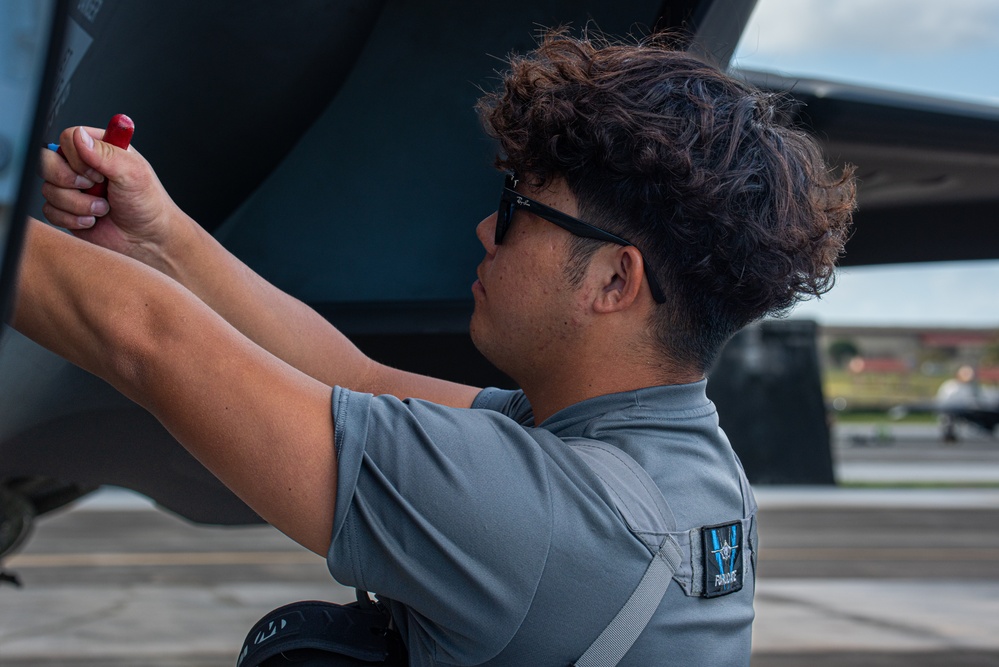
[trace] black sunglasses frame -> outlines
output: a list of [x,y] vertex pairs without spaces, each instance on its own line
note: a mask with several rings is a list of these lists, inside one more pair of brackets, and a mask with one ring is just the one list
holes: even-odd
[[[494,240],[496,245],[500,245],[512,222],[515,211],[521,209],[528,211],[566,230],[574,235],[619,245],[637,247],[631,242],[516,192],[515,188],[519,179],[509,173],[506,177],[498,209]],[[648,269],[648,263],[639,249],[653,299],[658,303],[665,303],[665,296],[655,278]]]

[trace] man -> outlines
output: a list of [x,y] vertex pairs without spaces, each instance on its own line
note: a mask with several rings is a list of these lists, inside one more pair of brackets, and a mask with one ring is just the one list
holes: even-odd
[[[14,326],[42,344],[104,378],[155,414],[189,450],[271,524],[323,556],[338,580],[382,595],[404,636],[412,664],[567,665],[579,659],[637,588],[663,535],[647,542],[622,514],[616,492],[585,459],[593,448],[637,461],[665,497],[681,540],[692,550],[622,664],[748,665],[754,580],[752,496],[705,393],[704,374],[721,345],[742,326],[828,287],[854,205],[852,176],[831,177],[811,139],[780,124],[774,100],[655,40],[629,45],[596,44],[553,32],[528,57],[513,57],[502,90],[478,105],[486,128],[500,143],[499,166],[510,172],[499,207],[475,229],[486,254],[476,273],[471,334],[479,350],[521,385],[523,392],[485,391],[390,369],[369,360],[314,312],[253,274],[173,204],[140,154],[104,145],[96,129],[70,128],[61,137],[66,157],[44,156],[46,216],[90,245],[35,222],[27,236]],[[746,565],[711,578],[698,571],[722,556]],[[107,201],[77,191],[105,178],[110,182]],[[733,539],[692,544],[721,525]]]

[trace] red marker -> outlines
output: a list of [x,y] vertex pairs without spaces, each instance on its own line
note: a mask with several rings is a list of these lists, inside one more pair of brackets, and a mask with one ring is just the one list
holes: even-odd
[[[134,123],[129,117],[123,114],[116,114],[111,119],[104,134],[103,141],[121,149],[127,149],[129,145],[134,132]],[[105,181],[98,183],[84,192],[87,194],[94,195],[99,197],[106,198],[108,186],[106,179]]]
[[[134,132],[134,123],[129,117],[123,114],[116,114],[111,119],[104,134],[103,141],[122,149],[127,149],[129,145]],[[103,198],[107,198],[107,181],[105,180],[84,191],[85,193]],[[57,152],[65,157],[60,147]],[[52,143],[49,148],[55,147]]]

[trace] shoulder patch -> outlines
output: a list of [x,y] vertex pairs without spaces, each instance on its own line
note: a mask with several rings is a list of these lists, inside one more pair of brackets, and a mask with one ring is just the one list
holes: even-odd
[[703,544],[702,556],[703,560],[704,584],[702,596],[706,598],[718,597],[739,591],[743,588],[743,573],[742,569],[744,544],[742,522],[734,522],[713,526],[706,526],[701,529]]

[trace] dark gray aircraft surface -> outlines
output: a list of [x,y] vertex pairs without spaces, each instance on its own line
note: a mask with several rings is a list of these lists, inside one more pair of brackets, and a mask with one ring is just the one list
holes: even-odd
[[[591,24],[612,35],[668,28],[680,32],[689,48],[727,67],[755,0],[510,0],[501,4],[458,1],[301,0],[290,8],[259,0],[228,3],[193,0],[60,2],[11,3],[21,19],[41,25],[37,61],[45,60],[49,5],[56,15],[47,79],[37,67],[39,106],[32,132],[15,128],[15,147],[42,146],[73,124],[103,125],[115,113],[127,113],[137,124],[133,143],[148,157],[175,200],[261,275],[315,307],[376,359],[469,383],[510,385],[475,352],[467,336],[471,282],[481,254],[472,229],[495,201],[501,177],[491,168],[493,145],[483,137],[472,109],[482,87],[489,87],[505,53],[530,50],[536,26]],[[834,162],[859,164],[861,207],[844,264],[857,264],[998,258],[999,249],[999,110],[988,107],[819,81],[789,80],[758,72],[741,73],[760,86],[788,93],[790,115],[817,134]],[[186,453],[152,417],[105,384],[6,329],[0,348],[0,557],[26,535],[32,519],[106,483],[134,489],[194,522],[239,524],[260,520]],[[779,322],[752,328],[731,342],[713,375],[713,398],[753,481],[788,481],[774,472],[781,464],[795,470],[796,482],[832,482],[828,438],[814,352],[814,329],[803,323]],[[9,294],[22,214],[40,215],[38,181],[29,176],[0,216],[3,258],[0,296]],[[12,172],[32,162],[21,149],[3,165]],[[783,442],[816,442],[817,455]]]

